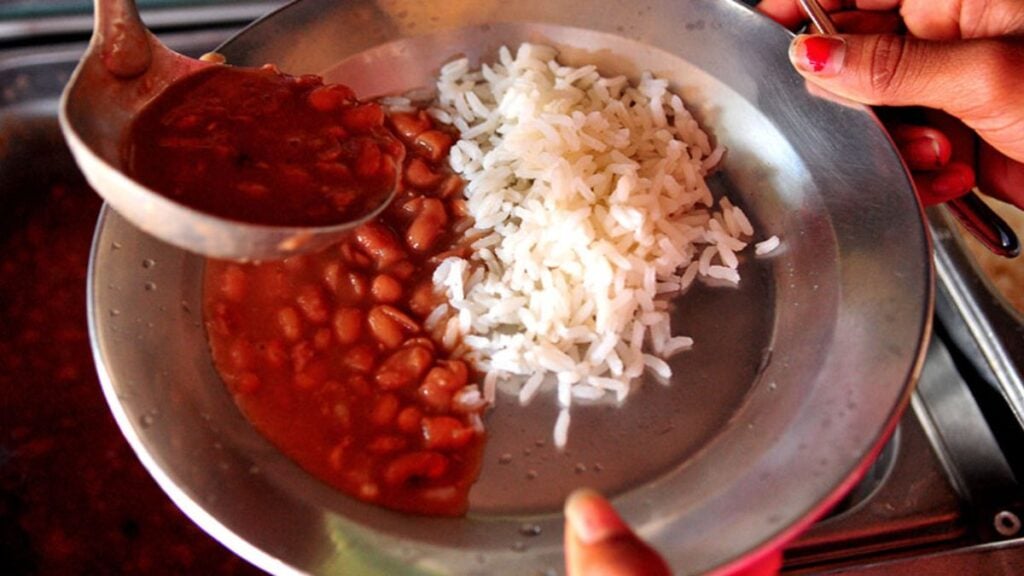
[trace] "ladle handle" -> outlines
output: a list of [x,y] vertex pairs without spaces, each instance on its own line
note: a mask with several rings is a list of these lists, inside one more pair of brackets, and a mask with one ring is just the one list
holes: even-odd
[[94,5],[95,25],[93,39],[93,49],[98,50],[105,68],[118,79],[130,79],[140,76],[148,70],[153,60],[153,45],[150,34],[142,22],[134,0],[95,0]]

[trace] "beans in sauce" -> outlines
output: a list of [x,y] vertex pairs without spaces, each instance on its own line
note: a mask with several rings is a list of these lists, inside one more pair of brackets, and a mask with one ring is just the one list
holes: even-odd
[[[271,66],[255,69],[212,66],[175,83],[143,109],[131,125],[123,155],[128,174],[147,187],[178,202],[207,213],[249,223],[288,226],[321,226],[353,221],[376,210],[392,191],[406,146],[385,126],[385,112],[377,102],[360,102],[346,85],[324,84],[321,77],[284,75]],[[442,130],[418,131],[416,143],[435,162],[446,153],[452,138]]]
[[423,111],[386,113],[383,122],[407,148],[397,198],[381,216],[363,225],[346,240],[320,253],[293,257],[277,263],[249,264],[209,261],[205,275],[204,302],[208,333],[216,366],[242,411],[256,428],[305,469],[331,485],[359,499],[408,513],[458,516],[466,511],[468,491],[478,473],[484,438],[479,422],[482,403],[460,401],[478,377],[471,366],[446,352],[427,332],[423,321],[443,300],[432,288],[432,274],[443,256],[468,249],[461,233],[470,224],[458,196],[462,182],[445,164],[454,135],[438,125]]

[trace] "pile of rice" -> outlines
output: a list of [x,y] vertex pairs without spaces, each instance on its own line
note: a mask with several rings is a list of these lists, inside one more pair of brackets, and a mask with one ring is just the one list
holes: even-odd
[[[451,166],[466,179],[465,198],[478,236],[471,259],[448,258],[438,267],[433,280],[450,301],[429,318],[449,346],[461,341],[485,375],[483,399],[493,403],[497,385],[514,390],[524,406],[542,389],[555,388],[561,409],[554,428],[555,445],[566,445],[572,402],[612,396],[621,403],[631,391],[631,383],[647,368],[666,383],[673,373],[666,359],[693,346],[691,337],[671,334],[667,297],[686,290],[698,276],[733,285],[740,283],[737,253],[746,248],[754,230],[745,214],[724,197],[716,203],[704,179],[722,156],[665,81],[645,73],[635,87],[624,77],[604,78],[591,65],[578,68],[559,65],[552,47],[523,44],[514,55],[503,46],[497,64],[472,70],[467,59],[454,60],[440,70],[437,118],[456,127],[462,135],[450,152]],[[768,253],[779,244],[774,236],[756,246],[758,253]]]

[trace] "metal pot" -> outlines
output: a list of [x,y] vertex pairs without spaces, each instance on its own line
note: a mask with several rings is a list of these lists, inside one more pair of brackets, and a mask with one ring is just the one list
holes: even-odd
[[738,290],[699,286],[677,300],[674,330],[696,337],[695,349],[672,359],[675,380],[667,387],[649,382],[622,407],[592,406],[576,410],[568,449],[561,453],[546,443],[557,408],[540,397],[527,411],[504,397],[490,416],[486,460],[465,519],[413,518],[357,502],[319,483],[272,447],[243,419],[212,367],[200,313],[203,260],[146,236],[109,209],[101,217],[93,251],[88,303],[94,350],[108,400],[118,422],[142,461],[171,498],[205,530],[266,571],[277,573],[542,574],[562,571],[562,501],[572,488],[585,485],[601,489],[680,574],[729,570],[785,542],[837,501],[855,483],[895,427],[919,370],[930,325],[933,285],[929,240],[908,176],[884,131],[869,111],[811,95],[786,59],[789,33],[738,3],[704,0],[578,3],[562,0],[411,2],[308,0],[287,7],[250,27],[220,50],[232,64],[274,63],[291,73],[318,73],[353,86],[364,97],[428,86],[439,65],[459,54],[490,57],[500,45],[532,41],[558,45],[569,63],[594,62],[607,74],[651,70],[670,79],[701,121],[729,150],[721,172],[712,179],[713,190],[726,192],[751,215],[760,234],[781,236],[784,248],[770,258],[746,257]]

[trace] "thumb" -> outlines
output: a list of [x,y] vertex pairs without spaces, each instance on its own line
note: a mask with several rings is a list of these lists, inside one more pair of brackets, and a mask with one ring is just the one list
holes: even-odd
[[922,40],[902,35],[802,35],[795,38],[790,47],[790,58],[798,71],[812,82],[838,95],[869,105],[904,106],[920,106],[943,110],[962,119],[968,124],[990,116],[994,106],[1002,106],[1016,98],[1020,70],[1024,63],[1024,50],[1013,41],[1005,39],[987,39],[946,42]]
[[568,576],[669,576],[671,572],[662,558],[654,550],[635,535],[607,501],[594,491],[583,489],[572,494],[566,502],[565,511],[566,518],[565,541],[567,570]]

